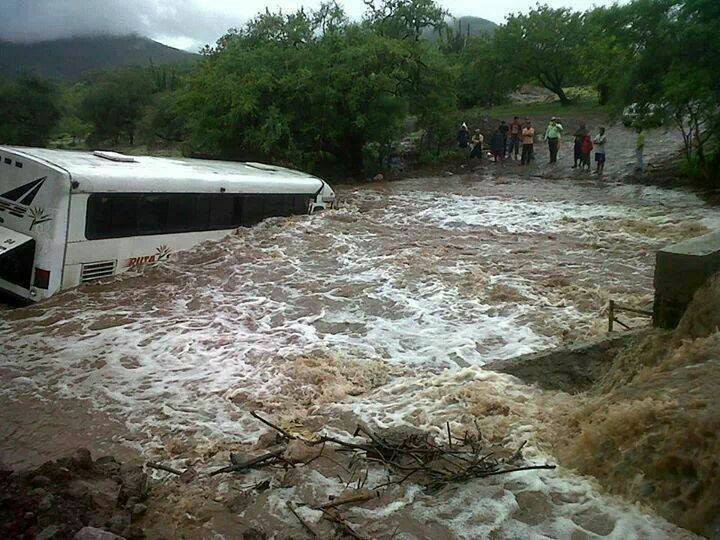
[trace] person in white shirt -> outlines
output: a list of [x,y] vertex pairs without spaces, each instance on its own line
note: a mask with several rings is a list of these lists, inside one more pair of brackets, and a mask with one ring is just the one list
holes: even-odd
[[605,147],[607,140],[605,127],[600,127],[598,133],[593,140],[594,145],[595,149],[595,160],[597,165],[596,170],[596,174],[601,175],[603,174],[604,167],[606,159],[606,151]]

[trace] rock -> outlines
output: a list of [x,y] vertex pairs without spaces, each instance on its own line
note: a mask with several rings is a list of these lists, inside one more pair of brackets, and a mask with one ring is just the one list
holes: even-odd
[[119,504],[124,506],[130,498],[134,498],[138,501],[143,501],[147,496],[148,489],[147,482],[147,476],[141,465],[128,465],[122,467],[120,471],[122,479],[122,485],[117,499]]
[[93,466],[93,462],[92,458],[91,453],[88,449],[84,448],[78,448],[75,452],[72,458],[74,464],[79,468],[85,470],[90,470]]
[[56,525],[52,525],[43,529],[35,538],[37,540],[50,540],[55,538],[59,538],[61,532],[61,528]]
[[639,490],[639,494],[644,497],[648,497],[652,495],[655,491],[655,486],[650,482],[646,482],[641,485]]
[[283,455],[283,458],[292,463],[302,463],[307,462],[316,457],[320,454],[321,448],[318,446],[310,446],[299,440],[292,440],[288,445]]
[[124,538],[105,530],[93,527],[84,527],[74,535],[74,540],[124,540]]
[[30,483],[34,486],[40,487],[44,487],[50,485],[51,481],[50,480],[47,476],[41,475],[37,475],[32,478]]
[[183,483],[187,484],[193,481],[198,477],[198,473],[193,467],[189,467],[189,468],[182,472],[179,478]]
[[279,433],[273,431],[265,431],[259,438],[255,446],[258,449],[262,449],[269,448],[278,444]]
[[131,522],[130,515],[125,512],[116,512],[109,521],[108,525],[110,530],[114,533],[121,534],[130,526]]
[[54,499],[54,495],[48,493],[43,496],[38,504],[38,510],[45,512],[49,510],[53,507]]
[[99,467],[109,475],[115,475],[119,473],[121,468],[121,464],[112,456],[104,456],[97,459],[94,463],[95,467]]
[[38,499],[42,499],[44,497],[48,494],[47,490],[46,490],[42,488],[35,488],[29,491],[29,495],[30,495]]
[[289,468],[284,474],[280,481],[280,487],[285,488],[293,487],[297,485],[303,478],[302,473],[298,469],[294,468]]
[[137,503],[132,507],[131,511],[131,515],[133,519],[137,519],[143,515],[147,512],[147,507],[146,505],[141,503]]

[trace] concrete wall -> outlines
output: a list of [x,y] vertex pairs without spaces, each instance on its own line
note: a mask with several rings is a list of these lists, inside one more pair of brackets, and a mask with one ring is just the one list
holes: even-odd
[[653,324],[657,327],[671,329],[676,327],[695,292],[709,277],[720,270],[720,231],[667,247],[657,252],[654,280],[655,290],[655,299],[653,309]]

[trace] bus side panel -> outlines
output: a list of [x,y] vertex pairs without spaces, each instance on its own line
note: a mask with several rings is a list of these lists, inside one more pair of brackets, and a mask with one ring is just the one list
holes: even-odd
[[0,212],[0,222],[3,226],[32,237],[36,240],[36,248],[31,280],[31,288],[21,295],[33,300],[39,300],[50,296],[61,288],[64,253],[67,235],[69,194],[70,186],[69,176],[46,165],[23,156],[4,151],[0,154],[0,202],[4,203]]
[[231,233],[234,229],[139,236],[94,240],[86,240],[85,233],[88,194],[83,194],[72,195],[70,224],[63,290],[78,285],[83,282],[83,267],[100,263],[114,263],[112,274],[119,274],[137,267],[158,262],[169,257],[174,253],[190,249],[204,241],[221,239]]

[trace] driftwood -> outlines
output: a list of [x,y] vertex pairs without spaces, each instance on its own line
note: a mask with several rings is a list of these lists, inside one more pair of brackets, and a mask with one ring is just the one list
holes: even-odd
[[303,527],[310,535],[313,538],[318,538],[317,534],[310,526],[297,512],[292,502],[288,500],[286,504],[290,511],[300,523]]
[[179,476],[183,474],[183,471],[158,463],[153,462],[149,462],[145,465],[150,468],[163,471],[174,474]]
[[380,496],[376,491],[372,493],[363,493],[348,497],[339,497],[327,503],[314,507],[319,510],[324,510],[341,506],[347,504],[352,504],[369,501]]
[[236,461],[230,465],[211,472],[207,475],[212,476],[223,473],[236,472],[241,472],[248,469],[257,468],[258,466],[272,464],[279,462],[284,462],[281,457],[285,450],[285,447],[281,447],[260,456],[243,461]]
[[[543,469],[554,469],[556,465],[546,464],[535,465],[523,463],[522,451],[527,441],[522,443],[513,453],[504,448],[502,453],[510,457],[498,458],[485,443],[476,423],[474,433],[465,432],[462,437],[454,436],[447,421],[445,428],[447,440],[436,440],[431,434],[419,431],[405,432],[387,430],[376,432],[359,425],[353,435],[354,440],[345,440],[329,436],[322,436],[309,440],[296,436],[253,411],[252,416],[278,433],[277,445],[268,452],[248,459],[231,453],[229,465],[209,472],[208,476],[229,473],[236,473],[266,467],[281,466],[285,468],[306,465],[320,458],[332,461],[351,476],[347,481],[338,475],[347,490],[354,481],[357,492],[353,495],[345,495],[314,507],[322,513],[324,519],[334,524],[342,534],[357,539],[366,539],[353,528],[340,511],[341,506],[363,503],[382,496],[383,488],[402,484],[411,479],[429,491],[435,491],[449,484],[520,471]],[[304,462],[292,462],[284,457],[290,441],[298,441],[310,447],[321,446],[317,455]],[[367,490],[363,489],[367,481],[370,463],[381,465],[387,469],[388,480]],[[320,537],[297,511],[294,503],[287,501],[287,508],[312,539]],[[345,465],[323,453],[326,448],[351,453],[350,462]],[[179,475],[184,472],[158,463],[147,463],[149,467]]]
[[[430,490],[436,490],[447,484],[520,471],[542,469],[554,469],[555,465],[518,465],[522,458],[522,452],[525,442],[507,458],[499,459],[485,447],[479,428],[474,435],[466,431],[462,438],[453,436],[448,422],[446,426],[447,442],[436,442],[429,433],[415,432],[407,434],[375,433],[360,425],[352,435],[357,438],[361,435],[367,440],[361,442],[348,441],[328,436],[322,436],[314,440],[305,440],[295,436],[253,411],[252,416],[279,433],[284,441],[299,440],[309,446],[331,446],[340,451],[348,451],[360,456],[366,461],[380,464],[399,477],[374,487],[373,491],[395,484],[401,484],[411,478]],[[245,462],[214,471],[212,475],[227,472],[236,472],[261,465],[275,464],[282,461],[283,446],[276,450]],[[318,509],[329,509],[337,505],[331,504]],[[361,497],[357,502],[363,502]]]

